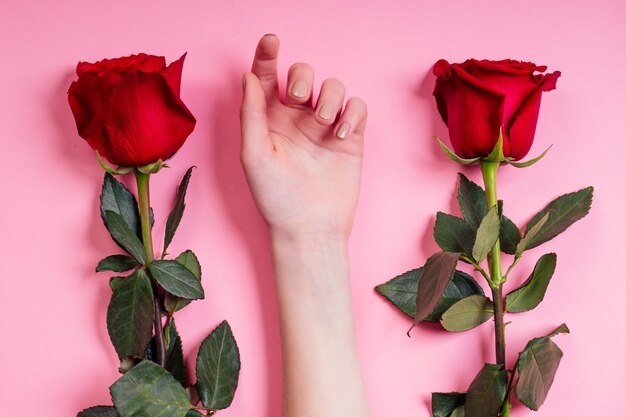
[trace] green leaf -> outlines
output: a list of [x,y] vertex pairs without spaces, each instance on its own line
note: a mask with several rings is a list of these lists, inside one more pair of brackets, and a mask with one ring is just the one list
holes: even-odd
[[439,145],[444,152],[448,157],[450,159],[454,162],[459,163],[463,165],[474,165],[481,159],[478,157],[476,158],[466,159],[459,156],[453,151],[446,146],[439,138],[435,137]]
[[96,407],[91,407],[82,411],[78,413],[77,417],[121,417],[115,408],[116,407],[108,406],[94,406]]
[[132,231],[125,222],[122,216],[112,211],[106,211],[105,214],[106,222],[106,226],[114,240],[126,251],[136,259],[139,263],[144,264],[146,263],[146,253],[143,245],[141,241]]
[[[175,260],[182,265],[189,269],[198,280],[201,281],[201,266],[195,254],[190,249],[180,254]],[[164,299],[164,306],[167,312],[173,313],[180,310],[188,305],[192,301],[186,299],[180,298],[166,292]]]
[[232,402],[238,383],[240,368],[241,367],[238,347],[227,321],[223,321],[202,343],[199,350],[196,366],[197,382],[197,388],[202,403],[206,408],[217,410],[229,407]]
[[126,277],[120,276],[115,276],[110,278],[109,283],[110,288],[114,291],[115,290],[123,283]]
[[114,289],[107,313],[107,327],[112,342],[120,359],[126,356],[143,357],[145,351],[152,336],[152,317],[154,309],[153,302],[153,293],[149,277],[144,270],[139,270],[130,276],[123,279],[119,285]]
[[473,246],[472,253],[473,258],[478,262],[482,261],[489,253],[498,239],[499,238],[500,224],[500,219],[497,206],[493,206],[482,220],[476,234],[475,242]]
[[107,226],[106,211],[112,211],[120,215],[129,228],[137,237],[141,238],[141,229],[137,202],[133,194],[120,182],[107,172],[104,177],[100,199],[100,209],[102,220]]
[[455,332],[468,330],[474,328],[487,321],[493,316],[494,312],[493,304],[489,298],[482,295],[475,295],[464,298],[453,305],[441,316],[441,324],[446,330]]
[[563,354],[561,350],[550,338],[560,333],[570,333],[568,328],[564,323],[547,336],[532,339],[520,354],[517,362],[518,378],[515,390],[515,394],[520,401],[530,409],[537,411],[544,402],[551,387]]
[[96,268],[96,272],[108,271],[119,272],[123,272],[128,271],[137,267],[140,265],[134,258],[124,255],[111,255],[101,260],[98,264]]
[[552,239],[564,231],[575,222],[585,217],[588,213],[592,203],[593,191],[593,187],[588,187],[578,191],[563,195],[550,202],[547,206],[533,217],[528,223],[527,230],[532,228],[537,224],[549,213],[549,220],[542,226],[537,234],[527,248],[530,249],[548,241]]
[[468,417],[497,417],[505,397],[507,385],[507,373],[502,365],[490,364],[485,364],[470,385],[466,398],[465,407],[465,415]]
[[434,236],[436,242],[442,250],[451,253],[463,253],[471,255],[475,239],[475,232],[469,224],[464,220],[459,218],[442,212],[438,212],[436,218],[434,230]]
[[452,392],[450,393],[432,393],[432,417],[449,417],[452,412],[458,407],[463,405],[465,401],[466,395],[465,393]]
[[541,257],[538,261],[530,277],[517,289],[506,295],[506,311],[511,312],[525,312],[536,308],[543,299],[551,278],[555,270],[557,257],[555,253],[549,253]]
[[487,213],[488,209],[485,192],[479,185],[471,181],[461,173],[458,174],[460,179],[457,197],[459,204],[465,220],[474,230],[478,229],[481,222]]
[[177,380],[184,386],[186,385],[186,370],[183,353],[182,342],[176,328],[174,318],[172,318],[170,324],[166,329],[169,333],[169,343],[166,351],[165,360],[165,367],[174,377]]
[[136,357],[126,356],[126,357],[120,359],[120,365],[118,369],[119,372],[123,374],[127,372],[139,363],[143,359]]
[[[401,311],[412,318],[415,316],[416,308],[416,295],[423,268],[417,268],[400,275],[385,283],[379,285],[374,289],[389,301]],[[434,309],[424,320],[430,322],[438,322],[442,314],[455,303],[461,299],[476,294],[484,294],[482,289],[471,276],[461,271],[456,270],[451,280],[446,287],[437,305]]]
[[500,226],[500,245],[501,249],[504,253],[512,255],[516,253],[517,247],[522,237],[518,227],[511,220],[505,216],[502,216]]
[[562,324],[550,333],[549,334],[544,337],[546,337],[550,338],[559,334],[565,333],[569,334],[570,332],[569,328],[568,327],[565,323],[562,323]]
[[175,205],[167,219],[166,226],[163,252],[165,253],[179,225],[185,210],[185,196],[192,171],[194,167],[192,165],[186,172],[182,179],[177,191],[177,197]]
[[185,417],[204,417],[204,415],[198,411],[193,409],[188,411]]
[[177,261],[169,260],[155,260],[147,267],[155,279],[165,290],[173,295],[183,298],[190,299],[200,299],[204,298],[204,291],[198,278],[188,269]]
[[463,406],[461,406],[457,408],[450,414],[450,417],[465,417],[465,407]]
[[523,252],[529,248],[533,243],[539,234],[544,225],[547,224],[550,216],[550,212],[546,212],[540,220],[536,223],[531,226],[529,223],[527,226],[526,231],[523,237],[520,241],[517,246],[515,255],[517,257],[521,256]]
[[[186,386],[186,368],[184,360],[182,345],[182,341],[177,331],[175,324],[175,319],[172,317],[169,325],[164,328],[164,333],[167,346],[166,345],[165,360],[165,369],[172,374],[173,377],[181,383],[181,385]],[[155,337],[153,337],[146,352],[144,358],[152,361],[158,363],[156,355],[157,347],[157,341]]]
[[423,268],[419,285],[417,289],[416,302],[416,312],[414,317],[413,326],[418,324],[431,314],[438,303],[444,291],[454,274],[456,265],[460,256],[458,253],[439,252],[429,257]]
[[109,388],[115,405],[122,417],[145,417],[150,416],[185,417],[191,406],[186,391],[175,378],[159,365],[145,359],[125,374]]

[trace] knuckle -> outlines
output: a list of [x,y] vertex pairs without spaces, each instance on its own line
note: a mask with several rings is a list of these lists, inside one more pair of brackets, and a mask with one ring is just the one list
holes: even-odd
[[307,63],[299,62],[291,65],[289,72],[290,74],[294,72],[300,72],[298,73],[305,72],[312,72],[313,70],[312,66]]
[[342,97],[345,93],[345,87],[343,83],[339,80],[335,78],[327,78],[322,84],[321,90],[321,94],[325,94],[334,96],[338,97]]
[[350,106],[354,108],[355,110],[356,111],[364,115],[367,115],[367,105],[365,101],[362,98],[358,97],[351,97],[349,101]]

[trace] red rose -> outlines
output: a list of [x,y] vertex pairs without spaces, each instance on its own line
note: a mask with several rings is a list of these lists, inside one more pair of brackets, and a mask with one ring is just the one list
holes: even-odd
[[555,89],[559,71],[549,74],[535,74],[535,72],[544,72],[547,67],[527,62],[519,62],[510,60],[492,61],[470,59],[461,64],[450,64],[444,60],[439,60],[435,65],[433,71],[437,78],[433,94],[436,99],[438,109],[449,130],[451,144],[457,154],[464,158],[485,157],[492,151],[499,137],[500,128],[502,128],[504,156],[519,160],[527,154],[533,142],[542,92]]
[[141,166],[170,158],[183,144],[195,126],[196,120],[180,98],[181,74],[185,55],[166,67],[165,58],[141,53],[127,57],[103,60],[95,63],[79,62],[76,70],[79,80],[72,82],[68,92],[68,100],[76,122],[79,134],[83,138],[101,155],[113,163],[124,167]]

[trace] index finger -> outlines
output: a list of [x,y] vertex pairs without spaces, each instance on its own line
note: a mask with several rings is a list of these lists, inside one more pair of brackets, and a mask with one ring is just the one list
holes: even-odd
[[278,91],[277,68],[279,45],[279,40],[277,36],[272,34],[265,34],[260,40],[257,46],[252,66],[251,72],[255,74],[259,80],[264,91],[267,101],[278,97]]

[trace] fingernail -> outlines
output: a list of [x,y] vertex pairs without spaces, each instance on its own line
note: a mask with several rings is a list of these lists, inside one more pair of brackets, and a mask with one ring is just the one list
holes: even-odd
[[318,113],[320,118],[324,119],[325,120],[331,120],[333,115],[334,107],[334,106],[329,103],[324,103],[320,108]]
[[303,98],[306,96],[307,92],[307,85],[305,81],[301,80],[296,80],[293,84],[291,90],[291,94],[295,97],[299,98]]
[[349,132],[351,127],[349,123],[347,122],[343,122],[339,127],[337,131],[336,136],[341,139],[345,139],[347,136]]
[[276,35],[272,33],[267,33],[262,36],[264,37],[271,36],[276,37]]
[[242,81],[242,89],[245,94],[246,84],[246,76],[247,75],[243,74]]

